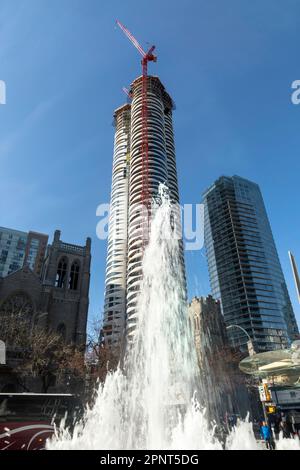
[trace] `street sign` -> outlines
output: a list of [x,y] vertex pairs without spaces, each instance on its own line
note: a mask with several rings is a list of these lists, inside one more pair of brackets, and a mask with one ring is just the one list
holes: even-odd
[[272,387],[271,389],[272,397],[272,401],[279,405],[286,405],[293,406],[297,407],[299,405],[300,401],[300,389],[296,387],[293,388],[289,387],[283,388],[285,387]]
[[6,349],[4,341],[0,340],[0,364],[5,365],[6,363]]
[[265,392],[264,387],[263,385],[259,385],[258,390],[259,388],[259,392],[260,400],[263,402],[267,401],[266,400]]
[[266,383],[263,384],[258,386],[259,390],[260,400],[263,402],[270,402],[271,400],[271,394]]

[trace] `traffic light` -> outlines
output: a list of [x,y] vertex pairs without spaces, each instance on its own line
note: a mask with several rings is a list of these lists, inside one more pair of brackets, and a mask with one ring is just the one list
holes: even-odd
[[268,405],[265,407],[267,414],[271,414],[276,412],[276,407],[273,405],[269,405],[268,407]]
[[268,402],[272,400],[271,395],[271,394],[268,388],[268,384],[264,383],[263,385],[265,397],[266,398],[265,401]]

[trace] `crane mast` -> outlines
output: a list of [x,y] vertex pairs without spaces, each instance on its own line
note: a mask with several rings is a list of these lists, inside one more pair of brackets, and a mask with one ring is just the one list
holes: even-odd
[[148,74],[148,62],[152,61],[156,63],[157,57],[153,54],[155,47],[154,45],[149,48],[148,52],[145,52],[134,36],[130,32],[121,22],[117,20],[117,24],[132,43],[142,56],[142,106],[141,110],[142,126],[142,139],[141,148],[142,170],[142,187],[141,194],[142,216],[143,220],[142,225],[142,246],[145,247],[149,237],[149,221],[151,206],[149,182],[149,153],[148,130],[148,103],[147,90],[148,82],[147,78]]

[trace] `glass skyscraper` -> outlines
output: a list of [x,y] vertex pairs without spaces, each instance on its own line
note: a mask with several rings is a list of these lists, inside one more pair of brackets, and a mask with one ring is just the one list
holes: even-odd
[[228,330],[231,344],[246,349],[247,335],[241,330],[244,329],[252,339],[256,352],[286,348],[298,333],[298,329],[266,211],[261,193],[258,185],[238,176],[228,177],[222,176],[203,194],[205,210],[205,242],[212,293],[215,298],[220,300],[226,325],[236,326]]

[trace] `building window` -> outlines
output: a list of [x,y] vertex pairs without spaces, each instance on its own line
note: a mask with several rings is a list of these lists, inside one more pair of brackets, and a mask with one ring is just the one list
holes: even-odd
[[77,290],[79,277],[79,273],[80,267],[78,262],[76,261],[72,264],[71,268],[69,282],[69,289],[73,290]]
[[64,258],[62,258],[59,262],[56,276],[55,287],[62,288],[66,287],[65,286],[66,279],[67,273],[67,260]]
[[6,314],[13,314],[31,316],[34,311],[33,305],[28,295],[24,292],[18,292],[10,295],[1,305],[0,312]]

